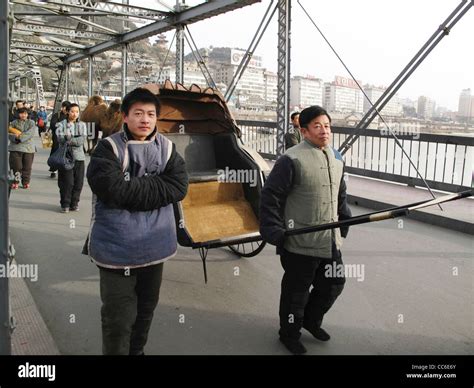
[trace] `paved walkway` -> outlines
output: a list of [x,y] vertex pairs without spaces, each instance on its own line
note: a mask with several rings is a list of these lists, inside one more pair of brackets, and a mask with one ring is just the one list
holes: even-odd
[[[471,236],[406,218],[352,227],[343,249],[345,264],[357,264],[361,271],[348,279],[343,293],[327,316],[324,326],[333,337],[328,343],[319,343],[304,332],[302,339],[311,355],[353,354],[474,354],[472,294],[473,244]],[[11,282],[12,313],[17,318],[17,328],[13,335],[13,349],[16,354],[48,354],[83,355],[101,354],[100,308],[98,270],[80,251],[88,230],[91,208],[91,193],[89,187],[84,187],[79,213],[59,214],[59,195],[56,180],[50,179],[45,163],[47,154],[41,149],[35,159],[31,189],[14,191],[10,200],[10,233],[17,252],[16,259],[20,264],[38,264],[38,279],[16,279]],[[208,257],[209,284],[204,285],[201,262],[197,251],[180,248],[176,257],[166,263],[161,295],[146,350],[147,354],[287,354],[277,340],[279,291],[282,272],[279,260],[271,246],[267,246],[256,258],[239,259],[227,249],[212,250]],[[21,314],[25,306],[37,309],[38,313]],[[354,214],[360,214],[370,210],[353,206]],[[31,323],[33,316],[45,325]],[[418,198],[405,198],[411,203]],[[349,186],[356,180],[350,177]],[[30,328],[38,331],[29,333]]]

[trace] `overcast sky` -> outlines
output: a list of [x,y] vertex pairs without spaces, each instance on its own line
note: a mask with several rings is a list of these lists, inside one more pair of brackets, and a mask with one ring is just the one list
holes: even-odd
[[[354,0],[299,0],[303,5],[357,79],[365,83],[388,86],[403,68],[460,2],[460,0]],[[461,89],[470,88],[474,95],[474,11],[472,7],[452,30],[450,34],[442,40],[399,91],[399,96],[417,99],[421,94],[435,99],[438,105],[456,110]],[[313,75],[327,81],[333,80],[335,75],[349,76],[302,10],[297,0],[292,0],[292,28],[291,75]],[[262,2],[188,26],[198,47],[223,46],[247,48],[253,37],[270,0],[262,0]],[[275,14],[256,52],[263,57],[263,65],[274,72],[277,68],[277,23]],[[130,0],[131,4],[145,5],[155,9],[163,9],[156,0]],[[186,0],[186,5],[194,6],[203,1]],[[175,5],[175,0],[164,0],[165,4]],[[168,40],[172,39],[172,33],[168,33]]]

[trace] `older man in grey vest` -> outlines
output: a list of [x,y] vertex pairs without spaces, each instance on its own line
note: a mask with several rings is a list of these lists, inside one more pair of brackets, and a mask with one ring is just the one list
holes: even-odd
[[318,106],[312,106],[302,111],[299,119],[304,140],[290,149],[278,159],[262,190],[260,213],[260,231],[264,240],[276,246],[284,271],[281,288],[280,309],[280,340],[292,354],[304,354],[306,349],[300,340],[302,326],[319,340],[326,341],[330,339],[329,335],[321,326],[324,314],[328,311],[342,291],[345,281],[343,276],[330,276],[326,266],[342,266],[342,257],[340,251],[342,240],[347,234],[347,229],[334,229],[300,235],[285,237],[285,230],[329,223],[351,217],[351,213],[346,200],[346,186],[343,177],[343,164],[341,155],[330,146],[331,137],[330,116],[324,109]]

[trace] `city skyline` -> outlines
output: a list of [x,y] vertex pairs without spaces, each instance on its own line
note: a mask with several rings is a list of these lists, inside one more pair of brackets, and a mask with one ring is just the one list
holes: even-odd
[[[460,2],[454,0],[436,3],[425,0],[411,1],[405,0],[384,2],[384,8],[380,9],[380,2],[373,0],[362,0],[358,2],[335,1],[319,3],[300,0],[302,4],[345,62],[355,78],[363,80],[364,84],[388,86],[437,28],[442,23]],[[398,95],[415,100],[420,96],[426,96],[436,101],[437,105],[456,112],[461,91],[468,88],[474,89],[474,76],[472,70],[474,63],[474,50],[469,50],[469,37],[474,35],[474,13],[471,9],[456,25],[448,36],[444,38],[401,88]],[[337,75],[349,78],[348,74],[303,12],[297,1],[293,1],[292,12],[292,31],[291,76],[311,75],[329,82]],[[200,22],[188,26],[198,47],[234,47],[246,50],[270,1],[263,2]],[[254,54],[262,56],[263,66],[271,71],[277,71],[277,23],[274,17]],[[161,8],[156,0],[141,0],[140,4],[155,8]],[[193,6],[203,2],[188,0],[185,5]],[[166,34],[170,42],[173,35],[172,31]],[[138,0],[130,0],[131,4],[138,4]],[[307,42],[314,42],[314,47],[309,47]],[[168,5],[174,5],[175,1],[167,1]],[[190,52],[190,48],[186,46],[186,53]]]

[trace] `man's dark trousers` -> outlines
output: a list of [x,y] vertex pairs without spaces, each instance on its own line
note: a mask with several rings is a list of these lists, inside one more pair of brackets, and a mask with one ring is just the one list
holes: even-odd
[[102,347],[104,355],[138,355],[143,354],[143,350],[148,338],[148,333],[152,322],[154,311],[158,303],[161,283],[162,279],[163,263],[131,270],[127,276],[127,270],[111,270],[100,268],[100,289],[102,304],[101,312],[102,324]]
[[[289,252],[284,250],[281,255],[281,262],[285,272],[282,280],[280,304],[280,338],[299,339],[301,335],[300,331],[303,325],[308,328],[315,329],[321,326],[324,315],[331,307],[344,288],[345,277],[335,277],[332,269],[343,265],[341,254],[333,242],[332,253],[332,259],[328,259],[302,255]],[[331,266],[331,273],[326,269]],[[310,294],[309,290],[311,285],[313,286]]]

